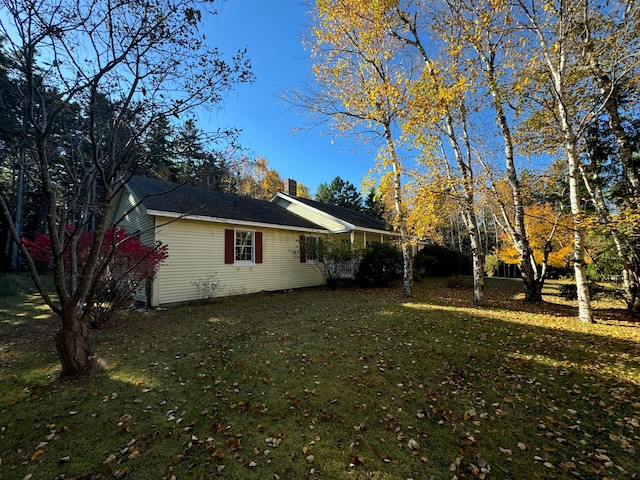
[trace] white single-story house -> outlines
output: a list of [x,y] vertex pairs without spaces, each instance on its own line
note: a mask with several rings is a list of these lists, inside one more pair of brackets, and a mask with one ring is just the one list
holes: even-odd
[[295,192],[295,182],[285,182],[285,193],[278,193],[270,202],[186,185],[180,185],[156,179],[134,176],[126,184],[114,210],[114,223],[132,233],[136,233],[145,244],[152,245],[158,242],[168,246],[168,258],[160,267],[147,298],[152,307],[197,300],[211,296],[225,296],[264,291],[275,291],[321,285],[326,282],[317,266],[301,254],[301,240],[309,236],[333,236],[361,242],[387,241],[396,235],[385,230],[383,222],[358,212],[297,197],[289,192]]

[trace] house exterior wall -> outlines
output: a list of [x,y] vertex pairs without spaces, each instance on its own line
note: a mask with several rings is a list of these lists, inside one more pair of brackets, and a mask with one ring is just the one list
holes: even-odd
[[145,215],[142,208],[136,204],[135,198],[128,191],[124,190],[116,206],[113,216],[113,221],[117,223],[120,227],[124,228],[129,232],[139,232],[141,242],[147,245],[153,245],[155,242],[155,224],[153,218]]
[[[287,230],[262,228],[253,231],[262,231],[262,263],[250,265],[225,264],[225,230],[234,228],[233,225],[187,220],[175,220],[156,218],[156,240],[168,246],[169,258],[162,264],[154,281],[152,300],[153,306],[197,300],[201,299],[193,282],[209,280],[218,284],[213,296],[224,296],[320,285],[324,284],[324,279],[317,268],[310,264],[299,262],[299,233]],[[243,225],[239,230],[252,230]]]
[[[112,212],[112,221],[122,228],[131,233],[138,233],[140,241],[146,245],[155,245],[155,222],[153,218],[145,215],[143,208],[137,204],[134,196],[124,188]],[[136,292],[134,299],[140,302],[147,302],[147,291],[143,288]],[[155,293],[152,287],[151,294]]]

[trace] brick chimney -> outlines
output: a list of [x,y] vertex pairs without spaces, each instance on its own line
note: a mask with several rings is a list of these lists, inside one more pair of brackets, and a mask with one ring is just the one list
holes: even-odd
[[289,179],[285,179],[284,182],[284,193],[291,196],[296,196],[297,194],[297,183],[295,180]]

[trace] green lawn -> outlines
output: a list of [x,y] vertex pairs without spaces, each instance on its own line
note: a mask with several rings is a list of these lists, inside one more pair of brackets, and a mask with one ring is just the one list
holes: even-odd
[[28,291],[14,291],[0,298],[0,479],[108,478],[165,479],[229,478],[238,479],[417,479],[639,478],[640,472],[640,324],[626,317],[620,305],[599,304],[597,325],[579,324],[574,306],[555,297],[558,285],[551,285],[542,306],[521,301],[519,281],[488,279],[488,308],[472,308],[470,289],[456,282],[438,279],[417,283],[415,298],[403,303],[398,288],[386,290],[313,290],[225,299],[213,304],[123,315],[113,328],[93,333],[93,346],[105,365],[105,372],[73,381],[58,381],[53,339],[57,323]]

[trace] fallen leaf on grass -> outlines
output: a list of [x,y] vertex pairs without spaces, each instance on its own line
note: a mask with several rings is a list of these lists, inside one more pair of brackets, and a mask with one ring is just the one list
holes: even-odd
[[32,454],[31,459],[31,461],[39,460],[43,458],[45,454],[44,450],[40,449],[38,449]]
[[125,476],[129,473],[129,467],[127,466],[125,466],[120,469],[119,469],[114,473],[114,477],[117,478],[121,478]]
[[126,415],[121,416],[118,421],[118,426],[121,426],[133,417],[129,414],[124,414]]
[[572,461],[566,461],[559,464],[560,468],[565,472],[570,472],[568,471],[576,468],[576,464]]

